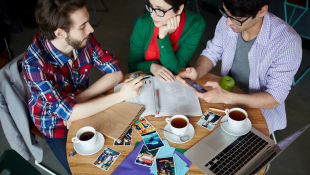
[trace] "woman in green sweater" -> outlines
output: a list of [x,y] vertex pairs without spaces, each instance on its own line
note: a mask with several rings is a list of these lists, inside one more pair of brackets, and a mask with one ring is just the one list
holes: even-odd
[[163,81],[167,81],[171,82],[175,79],[174,75],[188,64],[189,60],[195,51],[199,43],[202,34],[205,28],[205,22],[202,17],[190,11],[184,10],[184,5],[188,0],[150,0],[145,5],[147,9],[150,13],[146,13],[139,18],[136,23],[132,34],[130,40],[131,45],[128,60],[129,72],[139,71],[150,72]]

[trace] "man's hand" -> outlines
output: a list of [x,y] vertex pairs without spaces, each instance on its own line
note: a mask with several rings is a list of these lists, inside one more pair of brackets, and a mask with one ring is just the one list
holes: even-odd
[[143,81],[140,80],[144,77],[142,74],[140,77],[134,78],[135,77],[125,80],[125,81],[121,88],[120,88],[118,92],[119,92],[124,99],[125,100],[133,98],[137,96],[138,96],[142,89],[141,86],[143,85]]
[[223,90],[218,83],[218,82],[209,81],[203,86],[205,87],[209,86],[209,87],[213,88],[204,93],[202,93],[195,91],[194,92],[198,97],[204,99],[206,102],[211,103],[225,103],[227,100],[228,96],[230,92]]
[[154,75],[162,81],[164,82],[169,81],[167,82],[172,82],[176,79],[175,78],[172,72],[170,71],[165,67],[161,65],[154,63],[153,62],[150,69],[152,74]]
[[66,129],[69,129],[71,125],[71,122],[67,121],[65,121],[63,120],[64,125],[68,128]]
[[176,77],[176,78],[180,83],[183,86],[187,88],[192,88],[186,84],[185,80],[182,79],[184,78],[188,78],[194,81],[197,80],[198,76],[197,71],[196,72],[195,68],[191,67],[187,68],[186,69],[186,70],[182,72],[179,73]]
[[181,17],[179,15],[175,17],[173,17],[167,21],[167,25],[166,25],[159,27],[159,36],[157,36],[161,39],[162,39],[169,33],[173,33],[178,27],[179,26]]

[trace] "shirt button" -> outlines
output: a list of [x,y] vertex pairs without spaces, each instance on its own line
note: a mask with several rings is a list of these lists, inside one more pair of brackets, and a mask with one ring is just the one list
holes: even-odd
[[75,96],[73,93],[72,96]]
[[108,53],[108,51],[105,52]]
[[85,69],[85,72],[89,71],[87,70],[89,69]]
[[49,100],[50,99],[53,97],[49,96]]
[[164,46],[161,46],[161,48],[164,48]]

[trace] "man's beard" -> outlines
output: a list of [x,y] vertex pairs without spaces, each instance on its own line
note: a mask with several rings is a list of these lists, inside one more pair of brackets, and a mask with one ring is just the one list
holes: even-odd
[[[67,37],[65,39],[67,43],[68,44],[74,48],[74,49],[78,49],[78,50],[86,48],[88,44],[89,40],[89,36],[81,41],[75,39],[71,37],[69,33],[68,33]],[[83,45],[83,40],[84,42],[86,38],[87,42],[84,44]]]

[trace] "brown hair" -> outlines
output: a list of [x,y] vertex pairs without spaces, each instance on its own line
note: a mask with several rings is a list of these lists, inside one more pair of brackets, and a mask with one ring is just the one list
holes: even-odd
[[186,4],[187,0],[163,0],[174,8],[173,9],[174,13],[177,13],[179,10],[181,5],[184,4],[185,7],[185,2]]
[[47,39],[52,40],[56,38],[54,31],[60,28],[64,30],[68,33],[72,24],[72,22],[70,16],[75,11],[85,6],[85,1],[87,0],[39,0],[35,10],[36,21],[39,27],[41,35],[42,35],[43,39]]

